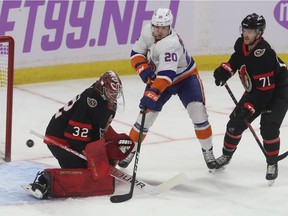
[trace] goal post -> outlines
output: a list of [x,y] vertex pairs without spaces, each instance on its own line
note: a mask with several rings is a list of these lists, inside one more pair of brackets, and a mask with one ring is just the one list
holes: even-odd
[[14,66],[14,39],[10,36],[0,36],[0,157],[7,162],[11,161],[11,152],[12,130],[12,117],[13,95],[13,88]]

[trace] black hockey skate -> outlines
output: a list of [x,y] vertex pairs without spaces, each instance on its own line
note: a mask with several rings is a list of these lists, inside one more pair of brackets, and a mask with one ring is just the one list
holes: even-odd
[[216,159],[216,170],[224,170],[229,163],[230,163],[232,156],[226,155],[223,154],[223,155]]
[[36,182],[37,183],[32,183],[28,185],[23,185],[22,187],[30,194],[35,197],[39,199],[44,199],[48,198],[48,190],[46,186],[47,185],[42,185]]
[[205,161],[209,170],[211,171],[215,169],[217,164],[216,163],[215,158],[213,154],[213,147],[212,147],[208,150],[206,150],[202,149],[202,151],[204,158]]
[[127,168],[130,163],[134,157],[134,156],[136,152],[136,151],[132,152],[125,158],[126,159],[121,160],[118,162],[118,166],[122,168]]
[[267,164],[266,179],[268,181],[268,185],[271,186],[275,181],[275,180],[278,176],[278,165],[277,163],[275,164]]

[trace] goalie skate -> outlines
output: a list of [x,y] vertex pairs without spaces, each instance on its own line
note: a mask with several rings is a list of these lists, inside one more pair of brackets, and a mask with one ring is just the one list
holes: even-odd
[[47,191],[47,189],[42,185],[38,183],[31,183],[33,184],[25,185],[20,186],[29,194],[39,199],[41,199],[48,198]]
[[118,166],[122,168],[127,168],[128,166],[131,162],[134,157],[135,153],[136,152],[131,152],[125,159],[121,160],[118,162]]
[[22,188],[31,195],[39,199],[44,199],[49,198],[49,194],[48,192],[49,188],[47,184],[47,179],[43,176],[47,176],[48,178],[47,174],[44,173],[44,171],[39,171],[41,172],[38,172],[34,180],[34,182],[28,185],[23,185]]

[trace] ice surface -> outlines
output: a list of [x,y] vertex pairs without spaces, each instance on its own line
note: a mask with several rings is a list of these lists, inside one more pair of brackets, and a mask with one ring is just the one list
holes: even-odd
[[[200,145],[195,137],[192,123],[177,96],[172,97],[170,101],[166,104],[143,144],[141,149],[137,177],[153,185],[157,185],[181,172],[185,172],[190,179],[186,184],[180,185],[165,193],[155,196],[150,196],[135,188],[133,199],[124,203],[114,204],[110,203],[109,196],[45,200],[38,200],[26,194],[20,185],[32,182],[37,172],[47,167],[58,167],[58,164],[42,141],[28,132],[32,129],[43,134],[51,117],[58,109],[92,83],[95,79],[82,79],[69,81],[23,85],[14,86],[12,163],[0,163],[0,215],[39,216],[53,215],[86,216],[95,215],[104,216],[117,215],[154,216],[175,215],[182,216],[215,215],[244,216],[259,215],[264,216],[279,215],[287,215],[288,173],[287,158],[279,163],[279,176],[274,185],[269,187],[265,179],[266,166],[265,159],[259,147],[250,132],[246,131],[232,160],[224,172],[213,175],[209,174],[202,155]],[[211,72],[202,72],[201,75],[205,88],[207,107],[209,114],[209,119],[213,129],[214,152],[217,157],[221,155],[221,151],[225,129],[229,114],[234,106],[233,102],[224,87],[216,87]],[[117,131],[128,133],[136,118],[139,110],[138,105],[144,86],[137,76],[122,77],[126,102],[126,109],[124,113],[117,113],[116,117],[112,124]],[[243,89],[236,75],[228,82],[237,99],[242,94]],[[288,136],[287,129],[288,122],[286,117],[281,130],[282,145],[281,152],[288,150],[287,140]],[[115,194],[123,194],[129,192],[129,186],[117,181]],[[26,139],[33,139],[36,144],[31,149],[26,146]],[[255,121],[252,125],[259,135],[259,121]],[[125,171],[132,173],[133,165],[130,165]]]

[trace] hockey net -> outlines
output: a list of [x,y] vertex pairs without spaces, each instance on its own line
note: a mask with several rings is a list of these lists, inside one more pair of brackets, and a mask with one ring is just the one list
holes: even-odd
[[0,158],[8,162],[11,161],[11,146],[12,124],[12,115],[13,93],[13,85],[14,63],[14,39],[9,36],[0,36]]

